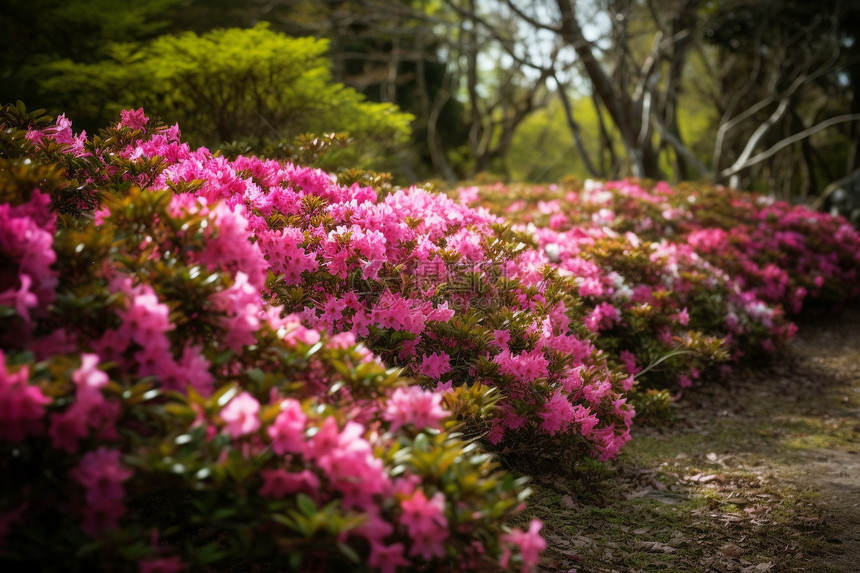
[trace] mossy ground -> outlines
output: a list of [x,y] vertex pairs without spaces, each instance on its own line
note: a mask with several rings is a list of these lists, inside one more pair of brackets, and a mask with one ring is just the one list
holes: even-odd
[[527,516],[542,518],[548,546],[541,570],[587,573],[771,571],[775,572],[852,573],[860,559],[860,309],[854,308],[830,317],[804,321],[790,349],[762,368],[741,371],[726,382],[688,391],[673,409],[672,418],[662,425],[639,425],[620,459],[610,464],[583,464],[574,475],[537,474]]

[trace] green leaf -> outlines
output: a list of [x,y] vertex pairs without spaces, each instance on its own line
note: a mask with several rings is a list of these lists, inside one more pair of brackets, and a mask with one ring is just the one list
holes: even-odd
[[342,542],[338,541],[337,544],[338,549],[352,562],[356,564],[360,563],[361,559],[354,549]]
[[299,509],[302,513],[308,517],[314,516],[317,510],[315,503],[309,496],[303,493],[298,493],[296,497],[297,504]]

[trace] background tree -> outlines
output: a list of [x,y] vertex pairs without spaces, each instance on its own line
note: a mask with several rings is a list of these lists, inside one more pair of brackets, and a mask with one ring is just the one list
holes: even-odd
[[[110,60],[92,65],[61,61],[52,66],[53,75],[42,84],[54,94],[78,87],[73,80],[94,72],[105,74],[105,79],[121,88],[113,105],[120,107],[141,106],[171,122],[178,121],[193,145],[240,141],[258,149],[268,141],[287,141],[303,133],[322,133],[334,129],[346,131],[366,145],[373,142],[390,147],[408,137],[410,117],[390,104],[365,102],[363,96],[351,89],[332,82],[326,57],[327,41],[310,38],[291,38],[273,31],[267,25],[259,24],[251,29],[217,29],[200,36],[192,32],[162,36],[139,50],[121,43],[113,47]],[[79,93],[78,98],[87,98],[87,93]]]
[[177,12],[176,21],[197,31],[205,31],[214,26],[251,26],[260,19],[270,22],[273,29],[295,37],[312,36],[328,39],[333,79],[355,89],[373,101],[392,103],[414,116],[412,124],[413,135],[407,150],[401,152],[396,170],[410,181],[437,176],[451,181],[464,174],[466,160],[459,151],[466,141],[467,130],[464,124],[464,106],[457,97],[457,86],[448,63],[444,31],[458,24],[439,11],[442,3],[432,0],[356,0],[352,1],[252,0],[238,4],[228,0],[194,0]]
[[715,81],[711,88],[714,104],[720,114],[711,166],[715,179],[735,186],[771,188],[806,196],[854,168],[851,148],[856,146],[856,126],[849,125],[860,118],[852,109],[852,82],[849,74],[857,54],[849,48],[856,40],[856,30],[845,29],[845,21],[855,9],[846,3],[829,1],[814,4],[790,0],[783,2],[768,1],[755,3],[726,1],[710,14],[705,27],[706,44],[701,45],[703,57]]
[[[445,0],[449,6],[473,20],[495,38],[502,39],[506,32],[483,13],[509,13],[530,38],[553,45],[556,58],[534,57],[515,44],[500,42],[511,57],[538,72],[550,67],[573,141],[587,175],[607,176],[604,159],[590,156],[577,115],[585,94],[591,98],[602,139],[601,147],[614,157],[612,173],[628,173],[640,177],[684,179],[704,177],[736,186],[779,188],[787,195],[813,193],[842,172],[849,156],[855,156],[857,112],[852,113],[856,51],[856,7],[839,0],[827,0],[814,6],[798,1],[763,0],[752,4],[733,0],[547,0],[540,2],[501,0],[484,2],[482,10],[469,10],[461,1]],[[708,136],[702,129],[701,119],[683,112],[692,106],[711,122]],[[579,83],[579,96],[572,99],[566,86]],[[800,163],[799,173],[790,168]],[[696,126],[684,126],[691,119]]]
[[[68,92],[58,93],[43,89],[41,82],[48,73],[47,68],[55,61],[65,59],[84,64],[94,64],[102,60],[115,42],[133,43],[153,39],[170,28],[169,14],[184,0],[141,0],[133,2],[118,2],[114,0],[4,0],[0,18],[0,102],[13,102],[18,99],[25,101],[29,107],[39,106],[50,108],[54,113],[67,112],[74,113],[75,124],[91,131],[113,119],[113,113],[105,113],[101,105],[94,109],[84,110],[75,108],[76,101]],[[97,78],[85,76],[79,82],[82,86],[95,80],[92,89],[102,91]]]

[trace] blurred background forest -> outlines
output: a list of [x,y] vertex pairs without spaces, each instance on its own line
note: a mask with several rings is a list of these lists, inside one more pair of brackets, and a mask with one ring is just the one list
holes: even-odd
[[782,198],[811,199],[846,182],[860,167],[860,5],[857,0],[382,0],[329,1],[262,0],[3,0],[0,28],[0,103],[23,100],[29,108],[43,107],[53,114],[65,112],[77,128],[91,132],[117,118],[119,109],[144,106],[148,114],[179,125],[190,143],[224,151],[287,156],[297,135],[348,132],[353,141],[320,162],[389,171],[402,183],[431,179],[452,182],[484,175],[510,181],[552,182],[565,177],[617,178],[630,175],[671,181],[704,180],[768,192]]

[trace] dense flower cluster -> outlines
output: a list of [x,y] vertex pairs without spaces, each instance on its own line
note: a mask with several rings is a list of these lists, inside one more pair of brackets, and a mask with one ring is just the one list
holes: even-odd
[[603,183],[588,181],[583,185],[461,187],[456,194],[469,204],[479,205],[505,217],[534,238],[538,248],[522,254],[575,277],[576,291],[586,301],[586,327],[600,334],[594,343],[633,376],[651,364],[660,365],[642,378],[658,387],[689,386],[719,362],[725,375],[732,360],[774,350],[794,334],[795,326],[786,318],[813,304],[830,309],[856,297],[860,289],[860,235],[843,219],[724,188],[704,188],[682,185],[675,189],[663,182],[652,185],[639,181],[629,180]]
[[836,305],[857,295],[860,236],[843,221],[727,190],[680,188],[626,181],[576,187],[462,188],[453,197],[416,187],[386,192],[356,183],[344,185],[325,171],[254,157],[227,158],[182,143],[178,128],[156,125],[140,110],[124,111],[118,124],[91,138],[75,134],[65,116],[46,126],[3,108],[0,165],[0,482],[0,556],[29,564],[75,558],[81,569],[172,571],[254,565],[303,570],[350,567],[392,572],[403,566],[467,571],[488,564],[532,570],[545,546],[537,520],[524,529],[504,525],[522,506],[521,482],[502,472],[484,450],[575,463],[584,456],[611,460],[628,440],[634,412],[627,400],[639,382],[684,388],[745,354],[772,351],[794,333],[787,316],[813,300]]
[[[305,326],[334,336],[354,335],[388,366],[401,366],[415,378],[442,391],[475,383],[500,390],[498,408],[479,417],[469,416],[467,432],[486,435],[489,442],[503,448],[530,449],[549,436],[558,436],[574,457],[585,451],[604,461],[614,456],[628,439],[633,413],[623,397],[627,378],[610,370],[592,343],[591,333],[578,327],[577,300],[571,296],[570,278],[543,275],[541,261],[517,254],[528,247],[497,218],[483,209],[473,209],[445,196],[414,187],[379,197],[374,189],[357,185],[343,186],[324,171],[243,155],[232,161],[181,142],[175,128],[141,133],[118,153],[139,170],[156,157],[160,163],[152,171],[150,189],[170,188],[187,191],[171,199],[171,213],[211,217],[214,224],[204,233],[204,248],[193,260],[211,270],[216,266],[237,273],[235,285],[213,296],[214,308],[222,312],[227,345],[235,352],[252,342],[263,303],[256,295],[262,286],[267,302],[297,316]],[[563,424],[547,421],[546,414],[563,398],[580,415]],[[34,140],[51,140],[50,128]],[[98,210],[100,220],[110,216],[108,207]],[[172,360],[162,357],[151,364],[169,364]],[[143,119],[134,115],[133,124],[143,126]],[[578,386],[565,383],[573,377],[581,381]]]
[[[19,149],[18,156],[0,157],[0,333],[0,558],[37,569],[67,562],[69,570],[174,571],[262,565],[282,569],[361,568],[384,571],[423,565],[464,571],[507,560],[513,543],[522,548],[509,567],[532,569],[542,542],[535,525],[525,540],[504,524],[522,508],[523,484],[500,470],[493,458],[452,432],[451,407],[489,419],[495,400],[489,388],[475,387],[446,391],[420,387],[381,359],[352,327],[361,311],[366,327],[423,335],[431,324],[450,321],[454,312],[441,302],[422,303],[394,288],[377,293],[372,304],[346,287],[356,256],[375,257],[386,240],[381,234],[336,226],[328,211],[342,193],[357,204],[372,197],[371,189],[340,188],[325,173],[249,159],[234,163],[179,143],[177,129],[152,126],[141,111],[123,113],[121,124],[91,140],[70,133],[64,117],[45,130],[17,130],[7,107],[2,119],[5,149]],[[426,353],[428,371],[443,377],[453,366],[440,351]],[[263,165],[276,170],[265,193],[248,170]],[[283,307],[290,293],[309,304]],[[315,192],[298,192],[292,177]],[[294,280],[279,271],[300,269]]]

